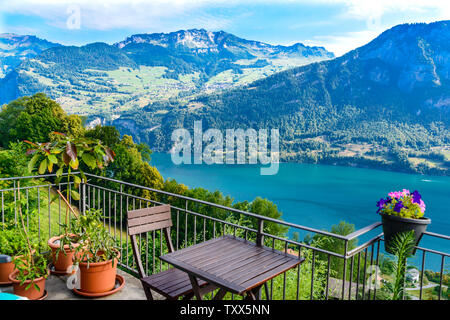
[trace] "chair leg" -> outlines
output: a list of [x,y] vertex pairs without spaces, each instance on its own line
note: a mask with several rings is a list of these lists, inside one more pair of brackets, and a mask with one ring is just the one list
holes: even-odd
[[153,296],[151,292],[151,289],[145,285],[143,285],[144,291],[147,298],[147,300],[154,300]]

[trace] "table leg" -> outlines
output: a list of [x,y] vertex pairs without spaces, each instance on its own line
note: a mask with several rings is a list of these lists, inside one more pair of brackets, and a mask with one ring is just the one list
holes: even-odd
[[258,294],[261,288],[261,286],[259,286],[247,291],[247,296],[243,299],[248,300],[258,300]]
[[220,288],[216,295],[214,296],[213,300],[222,300],[223,298],[227,292],[225,289],[221,288]]
[[194,293],[197,299],[198,300],[202,300],[202,297],[200,292],[200,288],[198,284],[196,277],[189,274],[189,276]]

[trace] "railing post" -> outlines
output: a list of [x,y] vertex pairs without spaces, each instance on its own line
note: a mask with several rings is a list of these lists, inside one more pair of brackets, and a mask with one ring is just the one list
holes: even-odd
[[264,239],[263,232],[264,224],[264,220],[263,220],[259,218],[258,221],[258,227],[257,232],[256,245],[260,247],[263,246]]
[[81,188],[82,196],[81,194],[82,203],[81,214],[84,215],[86,214],[86,186],[85,182],[82,182],[81,184]]
[[[345,288],[346,270],[347,257],[348,245],[348,240],[345,240],[344,257],[343,273],[342,282],[342,292],[341,297],[342,295],[342,300],[346,299],[345,298]],[[348,285],[351,286],[351,283]]]

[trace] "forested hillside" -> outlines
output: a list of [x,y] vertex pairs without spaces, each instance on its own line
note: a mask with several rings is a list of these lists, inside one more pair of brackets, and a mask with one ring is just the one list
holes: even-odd
[[[242,87],[219,94],[204,95],[181,105],[173,105],[171,112],[157,118],[155,110],[170,108],[155,104],[145,108],[146,113],[130,114],[116,121],[119,128],[125,132],[134,132],[144,141],[161,150],[167,150],[171,147],[170,134],[177,127],[192,128],[194,120],[203,120],[203,128],[276,128],[280,129],[282,160],[351,164],[374,166],[404,171],[448,174],[450,159],[450,22],[444,21],[430,24],[401,25],[388,30],[371,42],[338,58],[284,71]],[[147,130],[159,124],[159,128]]]

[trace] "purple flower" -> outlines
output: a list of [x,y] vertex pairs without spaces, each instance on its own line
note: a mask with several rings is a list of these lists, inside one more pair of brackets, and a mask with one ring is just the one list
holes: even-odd
[[415,203],[420,204],[421,200],[421,196],[419,192],[417,190],[413,192],[412,195],[412,202]]
[[404,209],[405,207],[402,202],[403,201],[400,201],[396,203],[394,207],[394,211],[397,211],[395,212],[400,213],[400,212],[403,207]]
[[388,203],[388,201],[386,199],[382,198],[376,203],[378,204],[376,204],[378,208],[377,213],[379,213],[383,208],[386,203]]

